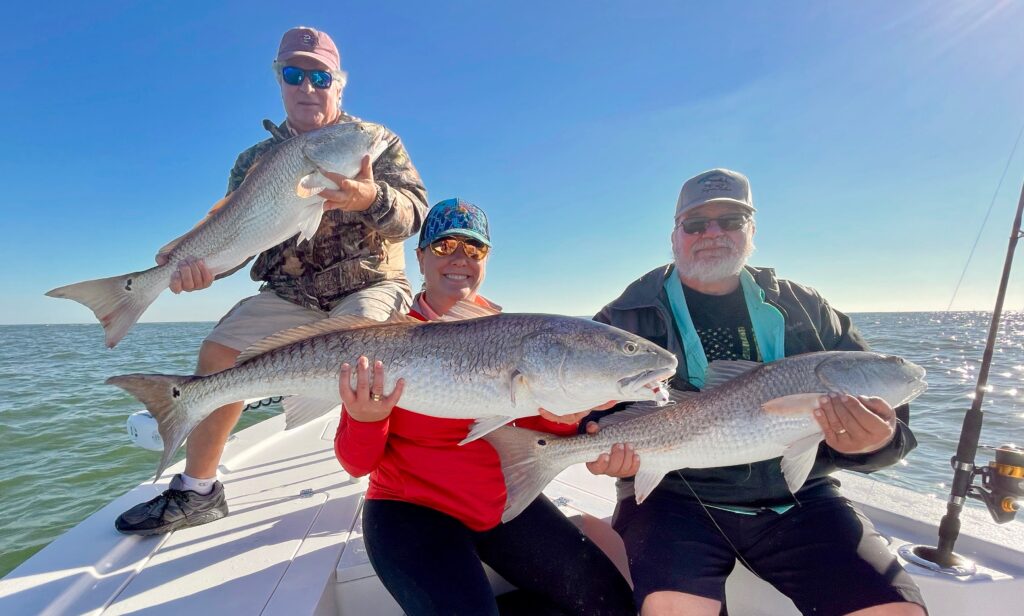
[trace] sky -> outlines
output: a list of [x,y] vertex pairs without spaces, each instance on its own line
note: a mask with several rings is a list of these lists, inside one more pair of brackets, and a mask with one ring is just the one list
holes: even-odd
[[[85,306],[42,295],[55,286],[144,269],[162,244],[189,229],[222,195],[236,154],[267,136],[260,122],[285,117],[271,66],[280,36],[289,27],[306,24],[331,33],[350,78],[343,97],[347,112],[388,126],[401,136],[428,189],[430,204],[457,195],[487,210],[495,243],[482,292],[509,311],[590,315],[619,295],[629,282],[672,258],[669,240],[676,197],[684,180],[713,166],[733,168],[749,176],[758,212],[753,265],[774,267],[779,275],[814,287],[843,312],[946,310],[976,238],[979,245],[951,308],[991,310],[1024,175],[1024,143],[1010,156],[1024,121],[1024,2],[738,2],[347,2],[327,2],[31,2],[6,7],[0,27],[0,59],[7,70],[0,84],[0,211],[2,215],[0,324],[95,322]],[[214,321],[257,287],[244,270],[199,293],[160,296],[141,321]],[[1011,276],[1006,308],[1024,310],[1024,261]],[[411,241],[405,248],[413,287],[420,283]]]

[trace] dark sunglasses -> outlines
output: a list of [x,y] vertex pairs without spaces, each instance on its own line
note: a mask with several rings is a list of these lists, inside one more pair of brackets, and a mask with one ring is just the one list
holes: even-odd
[[750,218],[747,214],[727,214],[716,218],[698,217],[684,219],[677,226],[682,227],[683,231],[688,234],[697,234],[704,233],[712,222],[715,222],[722,231],[735,231],[743,228],[749,222]]
[[430,252],[439,257],[444,257],[452,255],[461,245],[466,256],[476,261],[480,261],[484,259],[489,252],[490,247],[477,241],[469,239],[460,239],[450,237],[437,240],[429,245]]
[[292,66],[284,66],[281,71],[284,82],[293,86],[298,86],[302,84],[307,74],[311,84],[318,89],[327,89],[331,86],[333,78],[329,71],[317,69],[304,69]]

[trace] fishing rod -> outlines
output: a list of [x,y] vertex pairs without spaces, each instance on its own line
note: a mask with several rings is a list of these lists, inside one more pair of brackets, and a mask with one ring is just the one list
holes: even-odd
[[[975,460],[984,416],[982,406],[1014,254],[1017,243],[1024,235],[1021,230],[1022,214],[1024,210],[1024,186],[1022,186],[986,344],[972,405],[965,415],[956,454],[951,460],[954,475],[946,511],[939,526],[937,547],[913,546],[905,555],[917,564],[955,575],[973,574],[974,563],[952,552],[960,530],[960,515],[967,498],[974,498],[984,502],[993,519],[1000,524],[1013,520],[1024,501],[1024,448],[1008,445],[996,448],[995,459],[986,466],[976,467]],[[980,477],[980,486],[974,483]]]

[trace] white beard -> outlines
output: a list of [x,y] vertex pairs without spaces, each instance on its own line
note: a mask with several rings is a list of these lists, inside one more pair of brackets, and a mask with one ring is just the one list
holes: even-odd
[[675,263],[677,270],[682,277],[705,283],[718,282],[738,275],[754,250],[752,239],[748,239],[744,250],[740,251],[728,236],[722,236],[715,239],[698,242],[691,247],[691,252],[709,248],[729,248],[729,255],[718,257],[683,260],[676,256]]

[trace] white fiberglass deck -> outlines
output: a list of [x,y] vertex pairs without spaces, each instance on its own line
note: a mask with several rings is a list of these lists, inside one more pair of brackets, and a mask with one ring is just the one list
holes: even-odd
[[[337,420],[328,416],[291,432],[282,432],[283,417],[275,417],[240,433],[228,445],[220,473],[228,492],[231,515],[221,521],[159,537],[142,538],[121,536],[111,526],[119,512],[160,492],[180,464],[169,470],[159,483],[141,485],[108,505],[31,558],[0,581],[0,614],[171,614],[196,613],[288,615],[325,614],[401,614],[399,609],[377,580],[367,560],[358,521],[365,481],[352,481],[334,458],[332,447]],[[925,594],[932,615],[971,613],[993,608],[1015,614],[1024,591],[1024,524],[994,525],[980,511],[966,511],[958,551],[983,565],[979,574],[969,579],[942,579],[909,565]],[[861,477],[843,474],[846,494],[861,503],[894,548],[908,541],[934,544],[935,526],[944,509],[943,503]],[[554,481],[545,492],[623,567],[621,541],[601,519],[609,519],[614,505],[611,479],[593,477],[581,467],[573,467]],[[790,601],[739,567],[729,581],[729,609],[732,614],[796,614]],[[494,585],[500,591],[506,584],[495,576]]]

